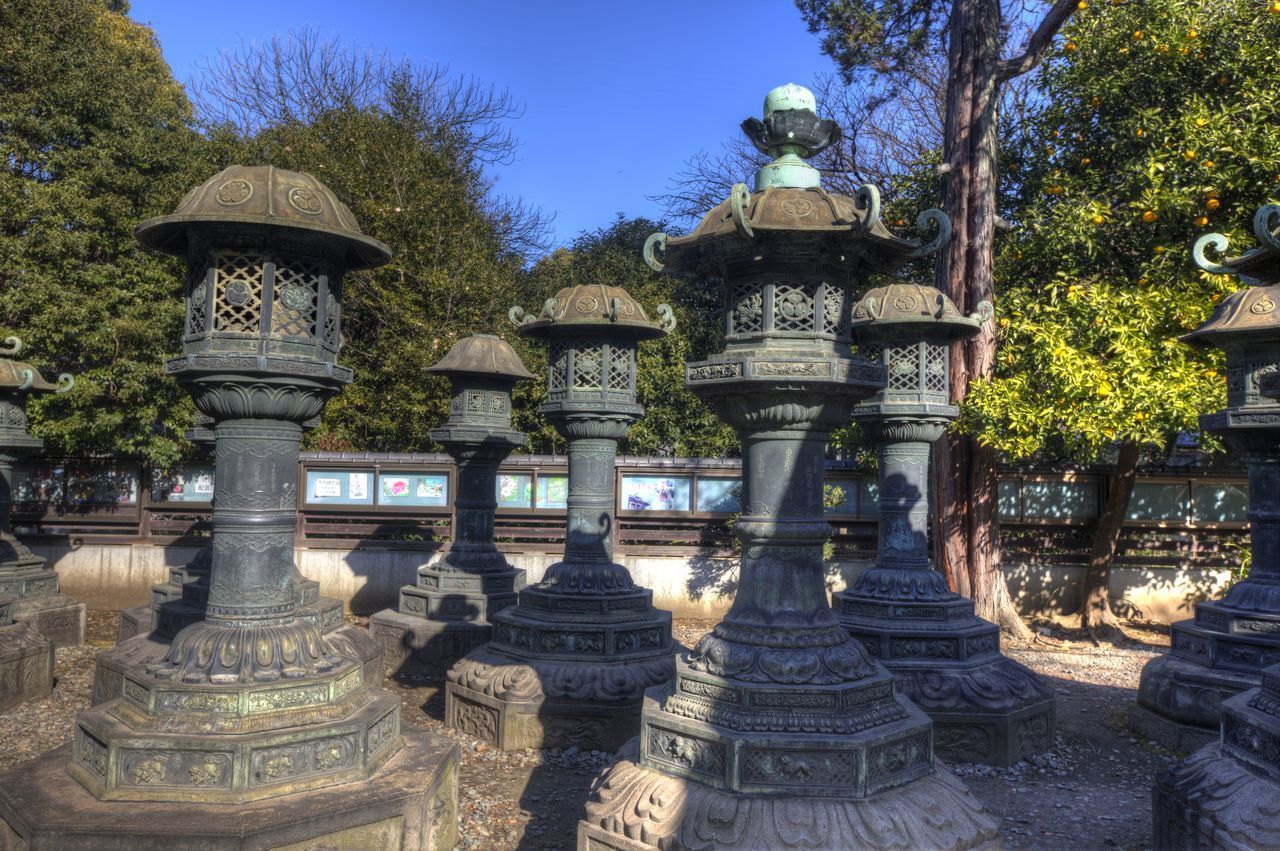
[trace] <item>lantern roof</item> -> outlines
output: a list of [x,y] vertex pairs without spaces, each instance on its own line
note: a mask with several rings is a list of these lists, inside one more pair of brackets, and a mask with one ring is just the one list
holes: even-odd
[[439,362],[430,367],[426,371],[450,376],[463,375],[509,380],[513,382],[534,379],[534,374],[528,371],[516,353],[506,341],[494,335],[476,334],[457,341]]
[[708,212],[690,235],[674,237],[659,233],[651,236],[644,247],[645,260],[653,269],[678,273],[713,272],[721,261],[732,256],[761,257],[779,235],[793,242],[799,234],[821,244],[827,256],[841,262],[856,262],[870,272],[893,273],[912,260],[940,249],[951,237],[950,220],[939,210],[928,210],[917,219],[916,228],[926,239],[906,239],[891,232],[882,221],[879,191],[869,183],[859,188],[853,197],[829,193],[821,187],[819,171],[805,161],[841,138],[838,125],[817,116],[812,92],[790,83],[768,93],[763,121],[753,118],[743,122],[743,130],[757,148],[775,158],[756,174],[754,193],[743,183],[734,184],[727,198]]
[[0,349],[0,391],[41,392],[68,392],[75,384],[74,378],[66,373],[60,374],[57,383],[52,383],[44,379],[37,368],[28,363],[16,360],[9,356],[19,354],[23,345],[19,337],[9,336],[4,339],[5,346]]
[[991,316],[991,304],[984,301],[974,315],[968,316],[961,315],[952,300],[935,287],[909,283],[894,283],[868,290],[853,308],[851,326],[853,333],[861,339],[906,338],[904,331],[909,329],[918,334],[935,333],[950,340],[964,339],[976,335],[982,324]]
[[145,220],[136,229],[136,236],[144,245],[163,252],[181,255],[186,253],[191,226],[201,224],[255,225],[271,228],[300,230],[331,238],[343,246],[345,263],[351,270],[383,265],[391,259],[390,249],[383,243],[363,233],[350,210],[325,184],[309,174],[265,166],[233,165],[223,170],[189,192],[172,214]]
[[1218,254],[1225,253],[1230,241],[1224,234],[1206,234],[1196,242],[1193,253],[1196,264],[1209,273],[1233,276],[1250,285],[1226,297],[1206,322],[1192,332],[1181,337],[1184,342],[1197,347],[1220,347],[1230,342],[1280,339],[1280,223],[1280,205],[1264,205],[1255,216],[1253,224],[1260,246],[1241,255],[1216,262],[1207,256],[1206,251],[1211,248]]
[[545,302],[535,318],[516,305],[509,312],[509,318],[523,336],[548,337],[588,334],[595,329],[613,329],[622,336],[636,340],[661,337],[675,328],[675,317],[668,305],[660,304],[657,309],[659,318],[656,322],[649,319],[643,307],[624,288],[600,284],[567,286]]

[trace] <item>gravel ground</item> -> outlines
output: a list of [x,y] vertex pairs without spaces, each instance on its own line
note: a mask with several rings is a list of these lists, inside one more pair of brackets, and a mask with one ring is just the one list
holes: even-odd
[[[1128,625],[1124,641],[1098,646],[1065,629],[1048,628],[1050,635],[1034,642],[1007,644],[1006,653],[1049,678],[1058,693],[1058,738],[1055,750],[1006,769],[961,765],[954,768],[992,813],[1001,819],[1005,848],[1045,849],[1146,848],[1150,837],[1150,787],[1153,776],[1175,756],[1130,735],[1124,724],[1125,709],[1133,699],[1142,665],[1168,646],[1167,629]],[[386,685],[402,697],[405,721],[449,737],[461,746],[460,805],[461,849],[548,851],[573,848],[577,821],[594,775],[611,762],[612,754],[572,749],[505,754],[442,726],[444,695],[438,680],[396,678]],[[116,612],[90,611],[87,645],[57,651],[54,695],[0,714],[0,771],[18,764],[70,740],[76,711],[88,706],[95,657],[115,640]],[[713,624],[709,621],[676,620],[673,629],[677,641],[691,647]]]

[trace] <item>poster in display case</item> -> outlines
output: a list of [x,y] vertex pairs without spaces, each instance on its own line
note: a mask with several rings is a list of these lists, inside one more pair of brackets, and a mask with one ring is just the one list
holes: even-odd
[[496,480],[496,498],[499,508],[532,508],[533,500],[533,478],[531,474],[509,473],[500,473]]
[[395,472],[379,474],[378,497],[378,504],[382,506],[446,506],[448,502],[448,475],[444,473],[412,472]]
[[373,500],[370,484],[373,474],[372,470],[307,470],[305,500],[308,504],[363,505],[373,505]]
[[686,476],[623,475],[619,497],[619,505],[622,510],[637,511],[689,511],[692,477]]
[[536,502],[536,507],[540,509],[565,509],[567,505],[567,497],[568,483],[567,476],[544,476],[540,475],[537,479]]

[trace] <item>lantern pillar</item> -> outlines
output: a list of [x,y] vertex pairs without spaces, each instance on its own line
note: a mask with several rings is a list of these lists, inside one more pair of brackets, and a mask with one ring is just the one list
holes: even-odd
[[461,656],[492,638],[492,615],[517,603],[517,592],[525,585],[525,571],[512,567],[495,545],[494,532],[498,467],[512,451],[525,443],[525,435],[511,428],[511,394],[515,383],[533,378],[507,343],[494,335],[473,335],[457,342],[440,362],[426,370],[451,379],[450,417],[443,427],[431,431],[432,438],[441,443],[457,465],[457,483],[453,541],[439,560],[419,569],[417,584],[402,587],[397,610],[387,609],[370,617],[370,632],[382,645],[388,672],[433,671],[452,665]]
[[990,305],[985,303],[976,318],[960,316],[951,300],[933,286],[891,284],[868,291],[853,308],[852,326],[861,352],[886,368],[887,386],[853,408],[853,417],[878,448],[878,547],[875,564],[835,598],[841,624],[893,673],[901,691],[934,720],[934,750],[947,761],[976,762],[1007,766],[1054,746],[1055,704],[1053,693],[1032,670],[1000,654],[999,627],[974,615],[974,602],[951,591],[941,573],[932,568],[928,545],[931,447],[958,413],[949,398],[949,343],[972,336],[990,315]]
[[1262,247],[1218,263],[1206,256],[1209,249],[1224,251],[1228,244],[1225,236],[1211,234],[1201,238],[1193,253],[1201,268],[1212,273],[1236,276],[1249,286],[1226,297],[1204,325],[1181,339],[1196,347],[1217,347],[1226,353],[1227,408],[1200,418],[1201,430],[1218,433],[1231,451],[1246,463],[1249,477],[1249,511],[1253,557],[1249,577],[1233,585],[1222,599],[1196,603],[1194,618],[1172,625],[1170,652],[1147,663],[1141,675],[1137,702],[1130,707],[1129,722],[1137,731],[1175,751],[1190,751],[1218,738],[1222,703],[1262,684],[1263,669],[1280,661],[1280,514],[1272,497],[1280,485],[1280,405],[1263,391],[1263,378],[1280,367],[1280,250],[1274,231],[1280,223],[1280,207],[1267,205],[1255,217],[1254,228]]
[[855,199],[824,192],[815,169],[803,162],[839,137],[835,123],[817,117],[811,92],[790,84],[768,93],[764,120],[750,119],[742,126],[755,145],[775,159],[756,176],[756,193],[739,183],[688,237],[651,236],[645,254],[655,268],[719,279],[724,297],[725,349],[707,360],[686,364],[686,385],[739,433],[743,452],[743,511],[733,530],[742,542],[740,582],[727,616],[688,655],[677,659],[675,680],[647,691],[639,737],[618,754],[618,761],[596,784],[579,827],[579,849],[687,848],[754,849],[982,847],[997,837],[997,825],[957,779],[933,761],[933,723],[895,688],[893,678],[841,625],[828,603],[821,545],[831,531],[823,515],[824,457],[830,431],[847,420],[854,404],[884,386],[885,370],[851,353],[850,314],[854,292],[870,272],[888,272],[943,245],[950,225],[939,211],[926,216],[936,235],[929,244],[898,239],[879,224],[877,195],[866,189]]
[[363,234],[349,211],[327,187],[309,175],[262,166],[230,166],[188,194],[174,214],[141,223],[140,242],[187,259],[186,320],[182,355],[166,362],[166,370],[192,395],[198,410],[210,419],[216,448],[212,555],[204,617],[179,629],[161,655],[124,670],[121,695],[77,714],[74,741],[0,778],[0,821],[26,847],[88,848],[154,845],[157,829],[171,846],[452,848],[456,841],[456,745],[431,734],[400,729],[400,699],[381,689],[381,658],[373,641],[352,627],[326,634],[302,616],[293,547],[299,446],[304,427],[353,376],[338,361],[343,274],[388,262],[387,246]]
[[674,327],[674,317],[666,305],[658,306],[659,322],[650,321],[641,306],[620,288],[604,285],[585,285],[563,289],[534,317],[515,306],[510,314],[520,333],[550,343],[547,399],[539,408],[568,443],[568,488],[564,558],[548,568],[541,583],[520,590],[518,605],[495,614],[492,641],[473,650],[449,671],[446,692],[446,724],[506,750],[576,746],[582,749],[615,750],[636,732],[645,689],[669,680],[672,673],[670,613],[653,608],[651,591],[635,585],[627,569],[613,560],[612,537],[615,519],[614,464],[618,443],[644,410],[636,401],[635,371],[637,342],[662,336]]
[[1280,848],[1280,739],[1280,381],[1275,380],[1280,357],[1280,205],[1261,207],[1253,223],[1261,247],[1218,263],[1206,256],[1206,249],[1226,250],[1227,238],[1213,233],[1201,238],[1195,248],[1196,261],[1208,272],[1236,276],[1249,285],[1224,299],[1207,322],[1183,339],[1193,345],[1221,347],[1227,354],[1227,409],[1201,418],[1201,428],[1220,433],[1229,449],[1242,456],[1249,469],[1249,512],[1253,559],[1248,578],[1234,585],[1222,600],[1198,604],[1194,620],[1173,625],[1171,652],[1148,663],[1142,674],[1138,705],[1129,718],[1174,736],[1212,716],[1216,735],[1192,754],[1157,776],[1153,791],[1153,848]]

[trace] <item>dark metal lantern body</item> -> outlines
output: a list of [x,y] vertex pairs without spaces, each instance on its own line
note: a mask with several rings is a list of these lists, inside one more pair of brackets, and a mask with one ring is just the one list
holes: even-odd
[[878,448],[879,540],[875,564],[835,599],[841,624],[895,675],[901,691],[934,719],[935,751],[948,760],[1008,765],[1052,747],[1054,731],[1054,696],[1029,669],[999,654],[999,627],[975,616],[973,602],[951,591],[942,575],[931,564],[928,546],[930,445],[941,436],[958,411],[949,401],[949,345],[975,334],[991,312],[985,303],[975,317],[961,316],[947,297],[932,286],[893,284],[869,290],[854,307],[852,325],[861,352],[886,368],[887,386],[853,408],[852,416]]
[[635,377],[637,342],[662,336],[675,325],[667,306],[658,306],[660,320],[654,323],[625,290],[603,284],[562,289],[535,318],[514,307],[510,313],[521,334],[546,341],[550,348],[548,394],[540,409],[567,442],[568,470],[567,529],[564,558],[547,569],[541,582],[520,590],[518,605],[494,616],[493,641],[473,651],[450,670],[446,696],[446,724],[508,749],[573,745],[585,749],[614,750],[634,734],[644,690],[671,678],[670,613],[652,608],[652,591],[636,586],[626,568],[613,560],[614,464],[618,443],[644,409],[636,402]]
[[780,119],[769,103],[811,103],[808,91],[791,85],[774,90],[766,101],[767,148],[777,159],[758,174],[755,194],[739,183],[688,237],[652,236],[645,256],[655,268],[721,280],[726,332],[724,351],[686,366],[686,385],[739,433],[743,456],[742,513],[733,529],[743,545],[738,586],[730,611],[688,656],[677,660],[675,680],[647,693],[639,737],[595,788],[578,831],[580,848],[707,847],[742,849],[877,847],[974,847],[995,836],[995,827],[957,781],[933,766],[932,723],[911,702],[896,694],[892,675],[873,660],[839,622],[828,603],[822,545],[831,531],[823,513],[824,458],[830,430],[846,422],[855,404],[885,385],[884,370],[851,352],[851,311],[856,291],[871,271],[890,271],[946,242],[950,230],[945,216],[935,211],[920,220],[935,233],[929,245],[897,239],[881,226],[876,190],[867,186],[854,198],[829,195],[798,157],[812,155],[813,144],[793,144],[777,127],[821,127],[814,117]]
[[1230,449],[1245,461],[1248,470],[1253,563],[1248,578],[1232,586],[1223,599],[1197,603],[1195,618],[1172,625],[1170,652],[1146,664],[1141,677],[1137,704],[1130,709],[1130,723],[1171,749],[1188,751],[1217,738],[1221,702],[1261,683],[1261,669],[1280,661],[1280,508],[1267,495],[1280,493],[1280,404],[1265,395],[1260,385],[1265,375],[1280,369],[1280,264],[1268,219],[1280,216],[1275,207],[1263,207],[1254,226],[1264,247],[1217,264],[1206,256],[1206,248],[1226,249],[1226,238],[1212,233],[1198,241],[1194,252],[1198,263],[1208,271],[1237,276],[1250,286],[1226,297],[1204,325],[1182,338],[1192,346],[1218,348],[1226,352],[1227,408],[1201,417],[1201,429],[1219,434]]
[[525,571],[513,568],[494,544],[497,472],[502,461],[526,440],[524,434],[511,428],[511,393],[516,382],[534,379],[508,344],[494,335],[473,335],[457,342],[440,362],[426,370],[450,378],[451,394],[449,421],[429,433],[457,463],[457,487],[453,541],[439,560],[418,570],[418,583],[401,588],[398,610],[381,611],[370,618],[370,631],[382,644],[387,670],[448,666],[492,636],[491,615],[514,604],[525,581]]
[[[1137,705],[1131,710],[1130,721],[1174,741],[1180,750],[1203,743],[1199,750],[1157,777],[1153,794],[1153,844],[1157,847],[1280,847],[1280,817],[1272,803],[1280,797],[1280,402],[1280,384],[1274,379],[1280,367],[1280,205],[1260,208],[1253,225],[1261,247],[1218,264],[1205,256],[1206,246],[1223,252],[1228,240],[1216,233],[1202,237],[1195,247],[1196,261],[1209,272],[1234,275],[1250,286],[1226,297],[1208,321],[1183,339],[1192,345],[1220,347],[1227,355],[1227,409],[1201,417],[1201,429],[1219,433],[1229,448],[1243,457],[1248,467],[1250,532],[1253,559],[1248,578],[1233,585],[1223,599],[1197,604],[1195,618],[1172,626],[1171,652],[1148,663],[1142,673]],[[1212,736],[1195,735],[1207,727]]]
[[316,623],[299,617],[302,592],[293,556],[299,445],[304,426],[352,376],[337,363],[341,282],[344,272],[387,260],[386,248],[360,233],[346,209],[313,177],[266,167],[232,166],[191,192],[174,215],[144,222],[137,231],[144,244],[185,255],[189,270],[183,354],[165,367],[192,395],[200,412],[210,419],[216,448],[212,556],[203,618],[181,628],[160,657],[124,671],[122,694],[79,715],[71,774],[99,799],[230,802],[256,800],[368,777],[401,747],[398,700],[379,689],[381,661],[371,640],[349,628],[324,636]]
[[53,647],[82,644],[85,626],[85,606],[60,593],[58,577],[43,558],[34,554],[12,533],[11,518],[13,474],[15,465],[44,445],[27,431],[26,396],[33,392],[66,392],[74,383],[70,376],[63,374],[57,385],[47,382],[32,365],[11,359],[21,351],[21,340],[9,336],[0,352],[0,711],[30,698],[50,693],[53,683]]

